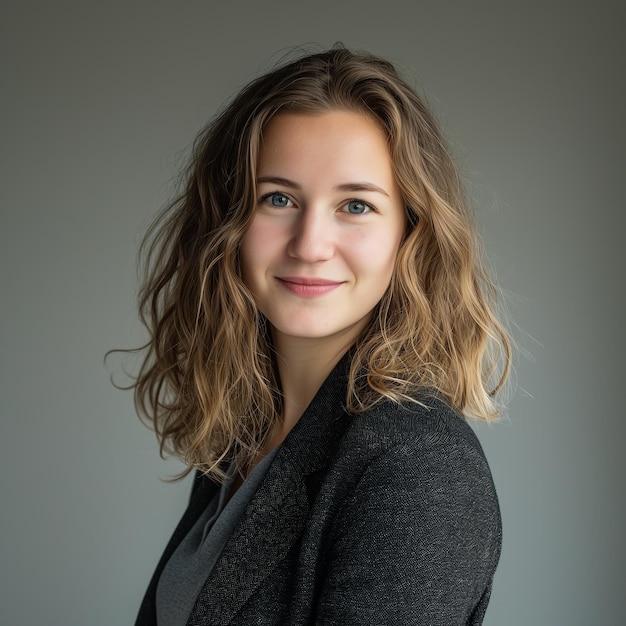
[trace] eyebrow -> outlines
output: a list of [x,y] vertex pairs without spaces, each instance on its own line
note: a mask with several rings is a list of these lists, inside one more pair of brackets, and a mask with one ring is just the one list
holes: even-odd
[[[387,197],[390,197],[386,191],[380,187],[372,183],[366,182],[352,182],[340,184],[334,187],[334,191],[354,192],[369,191],[379,193]],[[299,191],[302,187],[293,181],[282,177],[270,176],[265,176],[257,178],[257,184],[265,183],[269,183],[291,188]]]

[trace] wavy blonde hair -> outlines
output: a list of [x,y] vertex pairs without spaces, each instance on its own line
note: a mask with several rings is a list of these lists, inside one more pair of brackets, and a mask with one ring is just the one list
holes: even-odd
[[364,112],[379,123],[387,135],[396,177],[406,204],[408,228],[398,254],[393,279],[370,322],[353,347],[346,404],[353,413],[366,410],[386,397],[398,402],[415,398],[421,392],[433,390],[464,415],[487,419],[499,414],[494,398],[509,372],[510,343],[495,311],[496,288],[484,268],[458,172],[430,110],[387,61],[368,54],[337,48],[297,59],[251,82],[198,136],[180,195],[154,222],[142,243],[145,275],[140,294],[140,316],[151,337],[139,350],[144,358],[132,385],[139,415],[154,427],[162,450],[183,459],[190,472],[194,467],[221,479],[220,462],[234,450],[242,467],[254,457],[268,432],[281,418],[281,396],[271,341],[265,321],[240,275],[239,248],[257,203],[255,178],[257,157],[263,129],[272,118],[284,111],[310,113],[339,110]]

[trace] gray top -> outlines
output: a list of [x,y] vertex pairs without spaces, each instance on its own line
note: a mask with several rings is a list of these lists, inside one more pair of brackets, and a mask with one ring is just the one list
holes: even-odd
[[216,493],[203,513],[172,555],[161,574],[156,593],[157,620],[158,626],[185,626],[199,594],[244,510],[251,500],[276,453],[276,448],[257,465],[228,502],[226,501],[237,468],[233,461],[227,471],[227,479]]

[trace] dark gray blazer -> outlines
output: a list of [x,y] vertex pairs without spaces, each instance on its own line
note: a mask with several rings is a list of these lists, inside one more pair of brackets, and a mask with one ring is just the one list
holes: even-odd
[[[347,361],[345,357],[330,375],[294,429],[288,435],[206,581],[187,625],[298,625],[304,624],[474,626],[482,623],[501,546],[501,525],[498,504],[488,465],[473,431],[458,415],[435,397],[421,398],[429,408],[414,404],[402,407],[388,401],[363,414],[351,415],[344,410]],[[136,626],[156,625],[155,590],[162,568],[214,494],[217,486],[205,477],[196,476],[190,503],[158,565],[140,609]]]

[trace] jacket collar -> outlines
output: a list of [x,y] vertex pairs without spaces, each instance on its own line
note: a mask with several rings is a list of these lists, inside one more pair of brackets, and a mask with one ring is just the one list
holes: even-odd
[[188,622],[188,626],[204,624],[228,624],[266,577],[278,564],[297,541],[303,529],[310,507],[306,484],[307,476],[327,466],[347,424],[345,402],[349,357],[344,356],[328,377],[305,412],[282,444],[258,489],[237,525],[201,591]]

